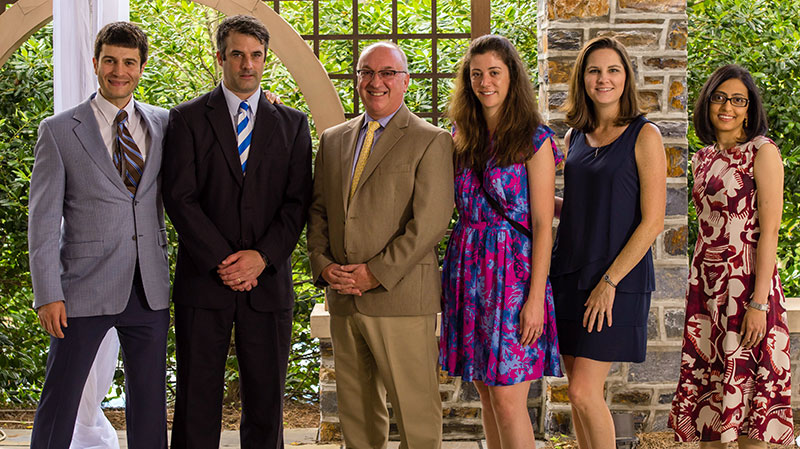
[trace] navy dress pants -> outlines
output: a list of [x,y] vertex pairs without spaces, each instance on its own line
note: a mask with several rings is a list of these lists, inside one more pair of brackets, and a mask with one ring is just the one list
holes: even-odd
[[47,362],[45,381],[40,401],[35,416],[31,439],[31,449],[69,449],[82,393],[89,372],[100,344],[110,328],[115,327],[118,332],[125,370],[126,413],[128,448],[133,449],[167,449],[167,441],[165,383],[166,371],[166,345],[169,322],[169,309],[152,311],[147,304],[138,266],[128,304],[122,313],[114,315],[68,318],[63,339],[52,337]]

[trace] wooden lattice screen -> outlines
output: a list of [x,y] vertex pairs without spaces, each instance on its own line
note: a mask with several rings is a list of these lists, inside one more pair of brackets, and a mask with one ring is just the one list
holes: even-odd
[[[407,95],[408,103],[418,115],[438,124],[447,99],[457,62],[471,38],[488,33],[490,20],[490,0],[472,0],[468,3],[464,0],[263,0],[293,26],[309,44],[325,66],[329,76],[343,99],[351,98],[343,104],[348,119],[361,113],[356,84],[355,68],[359,51],[370,43],[380,40],[390,40],[398,43],[408,54],[412,82]],[[0,0],[1,13],[18,0]],[[347,46],[346,57],[342,57],[342,45]],[[308,20],[308,13],[312,12],[313,20]],[[338,45],[338,52],[333,51]]]
[[[269,5],[295,27],[305,22],[309,24],[297,30],[325,65],[331,79],[342,98],[351,98],[350,102],[344,101],[346,117],[351,118],[361,113],[360,103],[356,89],[357,82],[355,72],[358,54],[367,45],[378,40],[390,40],[399,44],[408,54],[412,82],[407,97],[415,112],[437,125],[445,105],[458,59],[463,53],[471,37],[489,32],[489,0],[473,0],[471,6],[462,0],[266,0]],[[334,61],[333,48],[349,47],[348,58]],[[306,15],[313,11],[313,22],[298,20],[300,15]],[[416,11],[414,17],[403,16],[404,9]],[[425,11],[425,17],[419,16],[419,11]]]

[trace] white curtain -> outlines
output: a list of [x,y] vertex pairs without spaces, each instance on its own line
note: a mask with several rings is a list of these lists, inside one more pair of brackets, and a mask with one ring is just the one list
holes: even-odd
[[94,54],[94,40],[98,31],[107,23],[129,19],[129,0],[53,0],[54,111],[57,113],[74,106],[85,100],[97,87],[92,61]]
[[[54,112],[58,113],[74,106],[87,99],[97,88],[96,76],[93,69],[94,41],[97,32],[107,23],[129,19],[129,0],[53,0]],[[101,344],[84,388],[70,449],[120,449],[116,432],[99,407],[111,386],[119,352],[119,343],[116,331],[112,327]]]
[[83,390],[70,449],[119,449],[119,443],[116,431],[104,414],[100,406],[111,386],[118,358],[119,348],[119,340],[115,329],[111,328],[101,344]]

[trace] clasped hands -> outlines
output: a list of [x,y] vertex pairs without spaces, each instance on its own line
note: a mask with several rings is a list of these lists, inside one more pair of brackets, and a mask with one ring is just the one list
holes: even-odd
[[327,282],[330,288],[344,295],[353,295],[360,296],[365,292],[374,288],[381,284],[373,275],[366,264],[361,264],[341,265],[333,263],[325,267],[321,274],[322,278]]
[[257,279],[266,267],[264,260],[259,252],[255,250],[242,250],[232,254],[225,258],[217,267],[217,272],[224,285],[235,291],[249,291],[258,285]]

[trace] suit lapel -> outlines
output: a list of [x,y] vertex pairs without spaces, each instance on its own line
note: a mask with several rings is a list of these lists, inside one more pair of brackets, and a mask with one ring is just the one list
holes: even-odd
[[145,123],[147,128],[150,140],[150,144],[145,161],[145,167],[137,191],[137,196],[139,191],[152,183],[157,177],[161,164],[162,147],[161,143],[163,138],[161,126],[156,126],[148,111],[137,102],[135,102],[135,107]]
[[206,115],[210,125],[216,135],[219,146],[230,169],[240,188],[243,181],[243,175],[236,144],[237,140],[233,127],[231,116],[220,84],[209,96],[206,106],[209,108]]
[[80,104],[75,110],[72,118],[78,122],[73,130],[76,136],[85,150],[101,172],[119,189],[128,195],[128,191],[108,152],[106,145],[102,139],[98,124],[90,103],[91,99],[94,98],[94,94],[86,101]]
[[339,178],[342,182],[343,204],[344,211],[348,209],[351,175],[356,150],[355,147],[357,143],[359,134],[365,118],[364,114],[358,119],[352,120],[347,128],[342,135],[341,150],[340,154],[341,158],[340,167],[341,171]]
[[382,160],[402,137],[405,133],[405,129],[408,125],[410,117],[410,112],[403,104],[394,117],[389,122],[370,152],[366,165],[359,180],[355,195],[360,187],[366,182]]
[[264,95],[260,95],[257,113],[253,131],[247,165],[247,172],[254,172],[258,166],[265,157],[269,147],[268,143],[272,141],[271,137],[277,125],[278,121],[277,112],[275,107],[267,101]]

